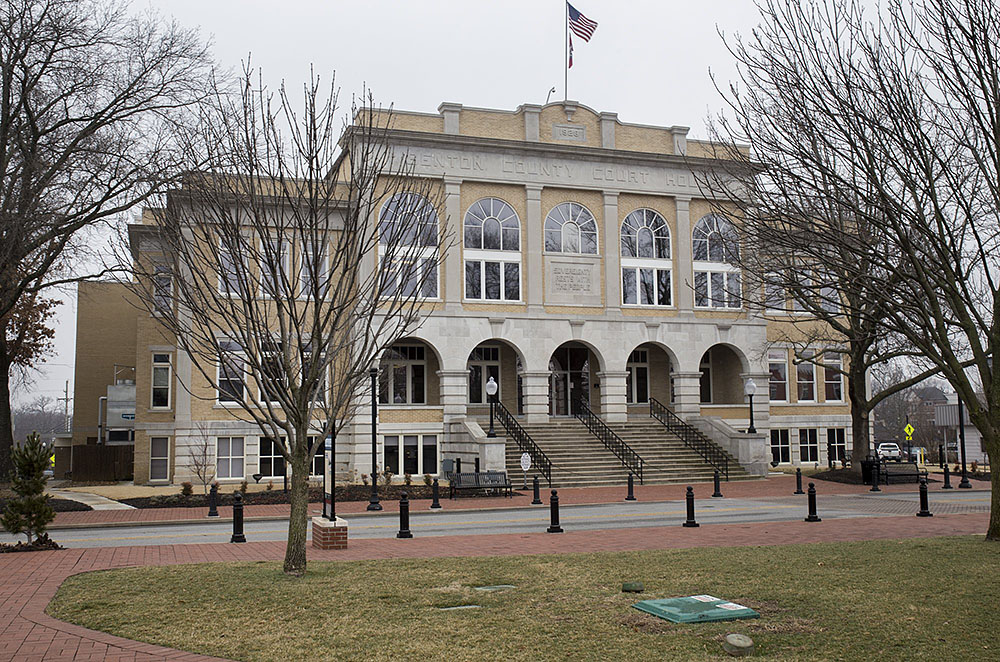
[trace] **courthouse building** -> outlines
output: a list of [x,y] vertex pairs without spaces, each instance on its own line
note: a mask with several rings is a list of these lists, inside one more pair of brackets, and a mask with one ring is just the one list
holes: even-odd
[[[518,473],[519,438],[526,434],[551,460],[553,485],[618,483],[627,471],[611,449],[576,416],[585,410],[645,459],[644,480],[651,482],[703,477],[716,465],[663,422],[674,415],[727,456],[733,476],[763,475],[770,463],[812,465],[843,458],[850,443],[850,416],[841,374],[810,363],[794,364],[792,347],[775,342],[798,313],[785,301],[764,312],[746,302],[740,270],[725,261],[732,231],[724,200],[707,200],[699,182],[722,169],[711,144],[687,138],[688,128],[630,124],[572,101],[501,111],[443,103],[436,114],[397,111],[389,139],[398,154],[405,154],[414,176],[432,179],[443,192],[437,225],[450,228],[457,243],[446,252],[428,293],[435,309],[415,336],[399,339],[379,361],[378,463],[398,474],[439,474],[455,460]],[[190,360],[159,338],[156,319],[125,302],[124,288],[106,284],[81,284],[74,443],[134,444],[134,478],[137,483],[175,483],[190,479],[190,438],[210,423],[219,481],[239,481],[259,472],[268,480],[283,471],[276,449],[252,426],[193,399],[183,384],[192,377]],[[337,438],[337,467],[342,477],[371,471],[371,428],[365,412]],[[497,397],[509,419],[494,442],[482,433],[488,422],[486,387],[491,377],[498,386]],[[745,384],[754,381],[752,434]]]

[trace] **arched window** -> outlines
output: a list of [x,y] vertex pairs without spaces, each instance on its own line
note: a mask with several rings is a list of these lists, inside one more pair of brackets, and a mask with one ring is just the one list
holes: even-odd
[[598,254],[597,226],[594,217],[587,208],[577,203],[566,202],[558,205],[551,210],[545,219],[545,250],[549,252],[555,252],[585,254]]
[[620,232],[622,262],[622,303],[626,305],[672,306],[670,232],[667,223],[659,213],[650,209],[638,209],[627,215],[622,224]]
[[[396,296],[398,292],[405,297],[416,295],[425,298],[436,298],[438,294],[438,214],[433,205],[424,197],[415,193],[399,193],[390,198],[383,206],[379,216],[379,255],[381,267],[386,275],[386,281],[383,291],[384,296]],[[414,249],[404,247],[419,247]]]
[[497,198],[484,198],[474,203],[467,212],[464,221],[465,297],[470,300],[519,301],[521,292],[520,275],[520,223],[517,215],[511,205]]
[[695,294],[695,306],[711,308],[740,308],[742,304],[742,286],[739,268],[732,264],[739,255],[738,241],[734,227],[728,220],[717,214],[709,214],[698,221],[694,228],[692,236],[692,245]]
[[508,203],[496,198],[485,198],[474,203],[467,212],[464,223],[464,244],[466,248],[473,249],[519,251],[519,220],[515,211]]

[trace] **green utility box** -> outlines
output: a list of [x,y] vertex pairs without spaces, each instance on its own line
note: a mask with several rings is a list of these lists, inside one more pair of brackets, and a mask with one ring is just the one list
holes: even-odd
[[759,618],[759,613],[747,607],[708,595],[697,595],[693,596],[665,599],[646,600],[633,604],[633,608],[676,623],[691,623]]

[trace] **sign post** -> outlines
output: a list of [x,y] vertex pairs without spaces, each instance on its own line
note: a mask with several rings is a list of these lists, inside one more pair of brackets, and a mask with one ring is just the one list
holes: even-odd
[[527,490],[526,474],[531,467],[531,458],[529,453],[523,452],[520,458],[520,466],[523,472],[523,488],[521,489]]
[[905,427],[904,426],[904,431],[906,435],[907,447],[907,461],[912,460],[912,436],[915,429],[908,421]]
[[333,496],[335,475],[333,467],[332,436],[327,436],[324,442],[324,500],[323,513],[326,517],[328,513],[331,521],[335,519],[334,500]]

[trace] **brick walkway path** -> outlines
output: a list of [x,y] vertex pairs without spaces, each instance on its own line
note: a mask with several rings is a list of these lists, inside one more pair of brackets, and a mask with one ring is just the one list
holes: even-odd
[[[202,521],[205,517],[207,508],[151,508],[134,510],[63,512],[57,514],[53,527],[102,524],[120,524],[189,521]],[[791,495],[796,482],[793,475],[772,477],[765,480],[723,482],[721,488],[725,496],[736,498],[754,498]],[[624,487],[605,488],[568,488],[559,490],[561,505],[573,505],[617,502],[625,497]],[[466,497],[453,500],[442,498],[444,509],[469,509],[519,507],[528,505],[533,497],[530,490],[512,498],[478,498]],[[636,497],[642,501],[675,501],[684,499],[686,485],[650,485],[635,487]],[[288,505],[255,505],[246,507],[245,514],[246,518],[287,518],[289,509]],[[819,481],[816,487],[820,495],[843,495],[868,493],[869,487]],[[365,511],[367,501],[337,503],[337,514],[346,515]],[[885,494],[918,492],[916,483],[882,486]],[[712,483],[693,484],[697,498],[710,495],[713,488]],[[398,512],[398,502],[389,500],[382,502],[386,513]],[[411,510],[422,510],[428,508],[429,500],[413,500]],[[990,489],[990,482],[971,480],[974,489]],[[221,519],[231,518],[230,507],[219,507]],[[315,503],[310,512],[320,514],[321,504]],[[939,484],[933,483],[929,486],[932,493],[940,488]],[[542,490],[542,498],[548,503],[548,490]],[[809,483],[803,479],[803,487]]]
[[[982,534],[989,519],[986,513],[952,514],[924,519],[908,516],[833,520],[812,524],[799,521],[756,524],[705,525],[691,530],[678,526],[596,531],[571,531],[557,536],[543,533],[415,538],[411,540],[383,539],[353,539],[344,551],[309,550],[309,560],[344,560],[563,553],[725,546],[744,546]],[[86,571],[130,566],[232,561],[280,560],[284,553],[284,542],[264,542],[243,544],[181,545],[66,550],[53,552],[0,555],[0,662],[110,660],[133,661],[172,660],[207,660],[211,658],[123,639],[59,621],[46,615],[43,611],[65,578]],[[784,496],[794,488],[794,479],[778,478],[762,481],[724,485],[723,492],[732,497]],[[622,490],[560,490],[565,503],[591,503],[622,498]],[[684,486],[647,486],[638,490],[639,499],[652,500],[680,499]],[[823,494],[852,494],[868,489],[854,486],[822,483]],[[448,507],[482,507],[493,499],[465,499]],[[914,485],[889,487],[892,492],[912,492]],[[124,511],[106,511],[102,514],[117,516]],[[502,499],[495,505],[511,505],[511,500]],[[92,513],[64,513],[68,515],[86,515]]]

